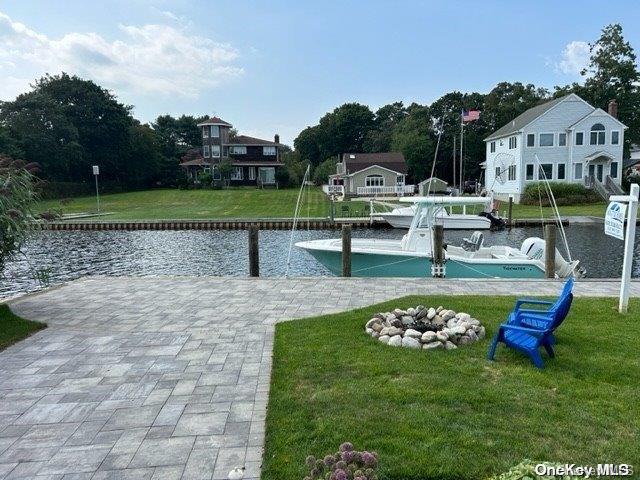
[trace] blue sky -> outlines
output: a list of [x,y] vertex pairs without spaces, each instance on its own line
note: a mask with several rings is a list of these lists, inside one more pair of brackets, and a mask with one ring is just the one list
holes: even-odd
[[596,40],[603,25],[620,21],[627,39],[640,50],[640,3],[631,1],[519,2],[497,1],[269,1],[162,1],[124,0],[93,2],[70,0],[64,2],[0,0],[0,99],[9,99],[27,88],[29,82],[46,72],[69,71],[91,79],[114,91],[122,101],[135,105],[134,116],[148,122],[160,114],[216,114],[235,125],[241,133],[269,138],[276,132],[289,144],[302,128],[316,123],[321,115],[347,101],[359,101],[375,108],[393,101],[428,103],[452,90],[486,92],[499,81],[523,81],[550,88],[579,79],[576,72],[585,60],[585,42]]

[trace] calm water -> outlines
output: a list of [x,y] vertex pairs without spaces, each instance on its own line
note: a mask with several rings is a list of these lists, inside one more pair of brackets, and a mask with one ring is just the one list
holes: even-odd
[[[247,233],[243,231],[116,231],[110,232],[39,232],[23,247],[23,253],[9,263],[0,282],[0,297],[42,288],[43,281],[38,279],[37,272],[46,272],[47,281],[51,285],[87,275],[130,275],[143,276],[166,275],[223,275],[248,276],[247,245]],[[572,226],[567,229],[572,256],[581,260],[590,278],[620,277],[623,242],[604,235],[602,225],[594,226]],[[262,276],[284,276],[290,233],[283,231],[260,231],[260,268]],[[308,276],[331,275],[308,254],[294,247],[290,267],[290,276]],[[520,228],[507,231],[485,233],[485,244],[506,244],[516,247],[528,236],[542,236],[541,228]],[[364,230],[353,231],[353,237],[402,238],[403,230]],[[300,231],[295,233],[295,241],[339,236],[339,231]],[[445,242],[456,244],[471,232],[445,231]],[[640,241],[636,241],[633,277],[640,277]]]

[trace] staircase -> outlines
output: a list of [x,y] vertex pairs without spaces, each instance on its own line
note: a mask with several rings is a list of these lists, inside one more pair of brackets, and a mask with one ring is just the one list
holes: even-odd
[[604,182],[600,182],[595,176],[591,175],[585,178],[585,187],[594,189],[604,200],[608,201],[611,195],[622,195],[626,192],[617,184],[613,180],[609,175],[606,176]]

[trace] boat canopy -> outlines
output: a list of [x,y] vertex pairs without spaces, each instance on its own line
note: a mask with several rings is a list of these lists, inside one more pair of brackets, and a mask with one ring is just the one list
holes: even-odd
[[483,197],[474,196],[466,197],[435,196],[424,197],[416,196],[414,197],[406,197],[400,198],[400,202],[410,203],[414,203],[422,205],[446,206],[463,205],[485,205],[490,204],[493,200],[491,196]]

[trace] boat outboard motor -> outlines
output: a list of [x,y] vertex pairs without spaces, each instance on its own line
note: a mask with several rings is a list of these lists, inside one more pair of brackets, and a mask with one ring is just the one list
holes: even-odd
[[482,232],[478,231],[474,231],[470,238],[463,238],[462,248],[466,251],[475,252],[479,250],[483,246],[484,240],[484,236]]
[[505,220],[496,215],[492,212],[487,212],[483,211],[478,215],[486,218],[490,220],[491,224],[491,230],[500,230],[505,228],[506,224]]
[[[586,274],[585,269],[581,267],[578,260],[568,262],[556,248],[555,257],[555,274],[560,278],[566,278],[573,276],[576,278],[583,278]],[[538,237],[529,237],[523,241],[520,251],[532,259],[544,262],[546,244],[545,240]]]

